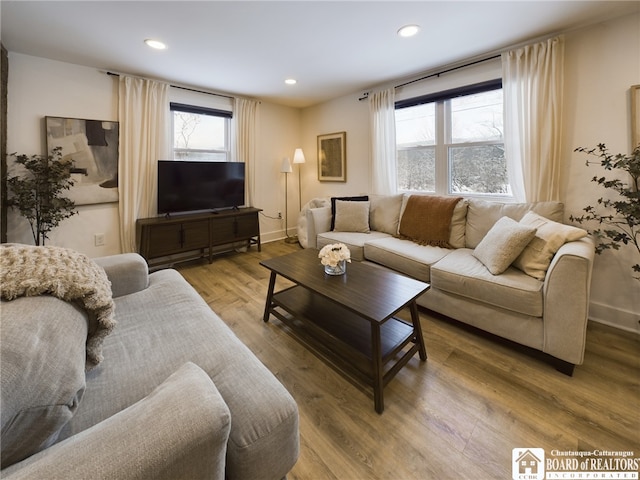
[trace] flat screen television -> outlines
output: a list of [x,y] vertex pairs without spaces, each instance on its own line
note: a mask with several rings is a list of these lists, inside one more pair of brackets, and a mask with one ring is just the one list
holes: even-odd
[[159,214],[184,213],[189,212],[225,209],[243,206],[245,201],[245,164],[238,162],[210,162],[158,160],[158,182],[157,209]]

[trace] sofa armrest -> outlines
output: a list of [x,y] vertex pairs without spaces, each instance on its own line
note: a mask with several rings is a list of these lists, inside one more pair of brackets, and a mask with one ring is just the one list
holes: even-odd
[[583,363],[585,346],[590,296],[591,277],[595,253],[595,243],[591,237],[586,237],[580,240],[567,243],[560,248],[553,258],[545,278],[543,290],[544,298],[544,336],[543,351],[572,364],[578,365]]
[[322,198],[318,197],[311,200],[304,205],[301,210],[298,218],[297,227],[298,240],[303,248],[316,248],[316,227],[313,220],[314,216],[310,211],[312,209],[330,206],[330,200],[327,198]]
[[231,420],[229,409],[208,375],[194,363],[186,363],[149,395],[137,403],[96,425],[40,452],[2,471],[2,478],[7,480],[45,478],[52,479],[85,479],[90,478],[135,479],[192,479],[197,478],[224,479],[226,450],[230,430]]
[[325,207],[321,207],[309,209],[307,213],[307,222],[308,230],[307,235],[309,248],[317,248],[317,235],[329,231],[331,227],[331,209],[330,205]]
[[149,275],[148,266],[143,257],[135,253],[127,253],[115,255],[95,258],[93,260],[106,271],[108,277],[112,284],[112,294],[114,298],[133,293],[146,289],[149,283]]

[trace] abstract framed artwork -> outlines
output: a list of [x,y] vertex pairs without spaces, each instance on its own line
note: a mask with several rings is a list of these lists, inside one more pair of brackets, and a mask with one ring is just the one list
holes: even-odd
[[69,159],[73,161],[72,176],[74,185],[66,196],[72,200],[78,205],[118,202],[118,188],[119,124],[113,121],[92,120],[46,116],[45,122],[48,153],[55,147],[62,147],[62,159]]
[[346,182],[346,132],[340,132],[336,133],[320,135],[317,138],[318,172],[318,180],[326,182]]
[[640,145],[640,85],[635,85],[631,87],[631,128],[632,150]]

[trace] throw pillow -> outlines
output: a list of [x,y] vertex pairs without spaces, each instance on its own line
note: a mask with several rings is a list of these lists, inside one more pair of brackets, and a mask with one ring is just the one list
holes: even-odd
[[497,221],[473,251],[473,255],[481,261],[494,276],[503,273],[520,254],[535,235],[536,231],[535,227],[522,225],[510,218],[505,216]]
[[370,202],[366,201],[341,201],[339,200],[335,202],[335,220],[334,231],[345,232],[353,232],[370,233],[369,216]]
[[525,273],[539,280],[544,280],[545,275],[548,268],[554,255],[564,243],[578,240],[588,235],[587,232],[582,229],[552,221],[533,212],[529,212],[519,221],[519,224],[537,228],[535,236],[513,263],[515,267],[521,270]]
[[425,195],[411,195],[408,199],[400,221],[399,232],[399,237],[409,239],[421,245],[427,245],[451,248],[449,243],[450,237],[451,223],[453,212],[461,197],[449,197]]
[[335,225],[335,207],[336,201],[369,201],[369,197],[366,195],[361,196],[341,197],[331,197],[331,229],[333,232]]
[[0,465],[3,469],[55,443],[60,432],[77,410],[85,389],[86,340],[88,333],[88,316],[76,305],[48,295],[34,297],[21,297],[11,301],[2,301],[2,325],[0,329],[0,339],[2,346],[0,350],[1,435],[2,448]]
[[399,224],[400,212],[404,195],[400,194],[397,195],[370,195],[370,226],[372,230],[387,233],[393,235],[397,234]]
[[452,215],[450,231],[451,230],[449,242],[452,248],[463,248],[466,246],[465,241],[466,217],[469,203],[468,200],[464,198],[457,203]]

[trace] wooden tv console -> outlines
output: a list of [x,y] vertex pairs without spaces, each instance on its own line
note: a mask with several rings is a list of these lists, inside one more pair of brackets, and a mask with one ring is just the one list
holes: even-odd
[[138,219],[136,223],[136,234],[140,253],[146,260],[149,266],[154,266],[179,262],[208,256],[209,263],[211,263],[215,252],[227,251],[237,247],[237,242],[246,242],[247,247],[255,245],[261,250],[259,222],[259,213],[261,209],[250,207],[202,213]]

